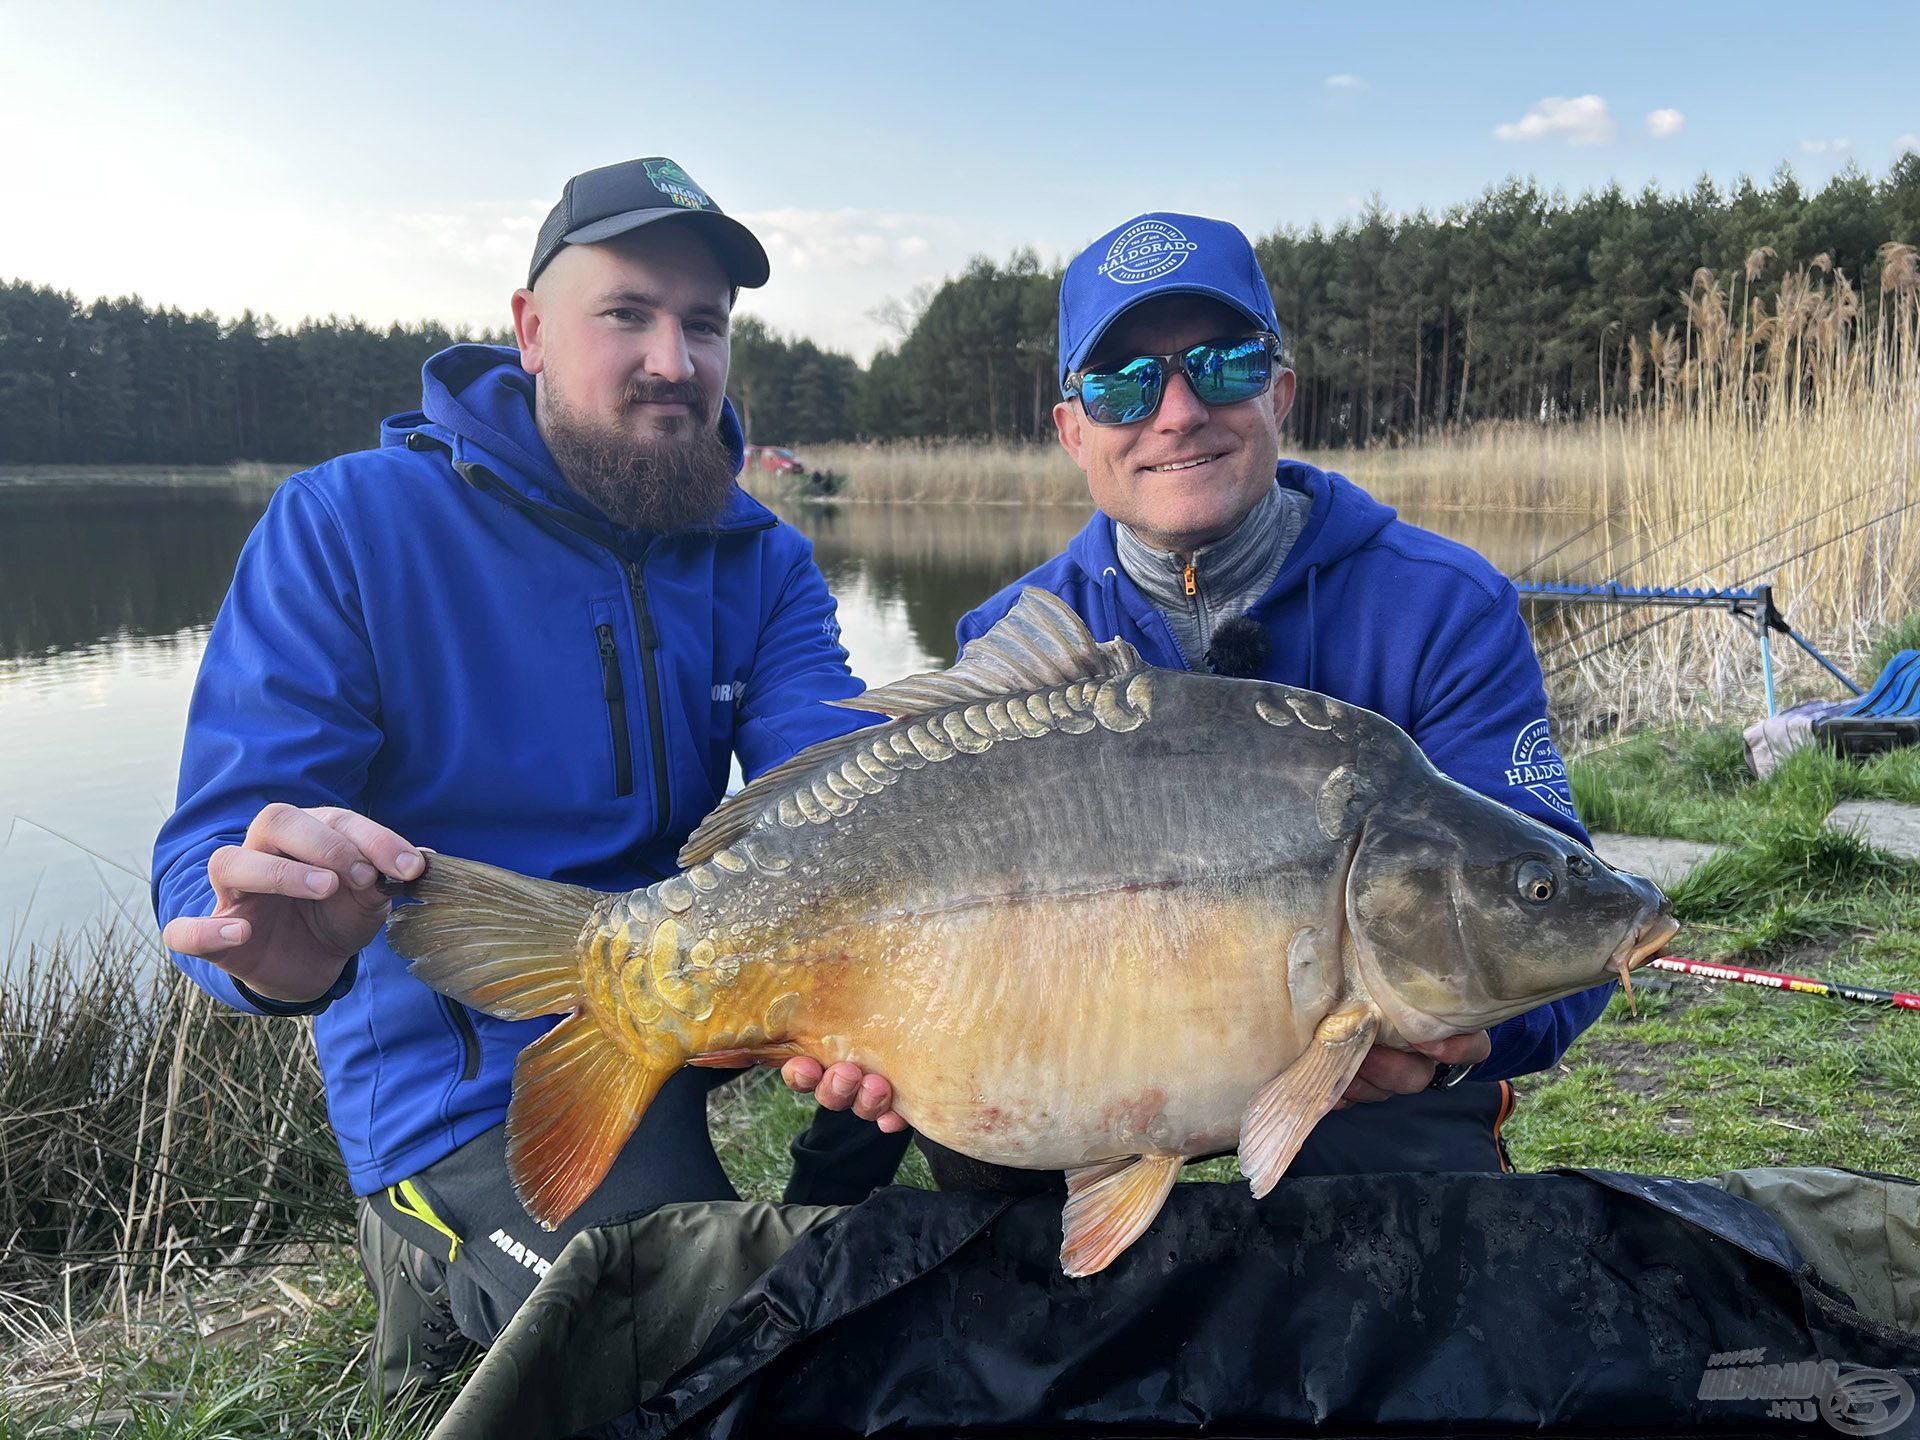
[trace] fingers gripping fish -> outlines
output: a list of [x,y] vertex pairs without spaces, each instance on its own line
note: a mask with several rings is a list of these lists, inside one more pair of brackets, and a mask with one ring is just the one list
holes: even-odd
[[1644,963],[1676,929],[1655,886],[1612,868],[1566,837],[1439,775],[1404,733],[1380,716],[1298,688],[1147,667],[1125,642],[1098,643],[1058,598],[1034,588],[948,671],[908,678],[843,703],[889,716],[888,723],[812,747],[718,806],[682,849],[683,873],[629,894],[606,894],[437,856],[389,922],[390,943],[434,989],[502,1018],[565,1017],[520,1055],[507,1122],[509,1170],[525,1206],[542,1224],[558,1224],[594,1190],[662,1083],[683,1065],[775,1064],[797,1053],[853,1062],[890,1078],[898,1111],[928,1138],[986,1162],[1068,1172],[1061,1263],[1072,1276],[1098,1272],[1151,1225],[1186,1159],[1237,1148],[1256,1195],[1270,1191],[1375,1042],[1408,1045],[1480,1029]]

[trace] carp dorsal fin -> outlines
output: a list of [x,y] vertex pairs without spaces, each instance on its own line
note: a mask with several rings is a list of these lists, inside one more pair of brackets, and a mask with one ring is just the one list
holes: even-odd
[[1086,679],[1103,679],[1130,674],[1145,667],[1136,649],[1123,640],[1097,642],[1075,611],[1056,595],[1030,585],[1002,619],[966,646],[953,666],[946,670],[909,677],[835,704],[901,718],[1012,695],[1024,694]]
[[875,728],[870,727],[818,742],[771,770],[765,772],[715,807],[687,839],[676,859],[682,870],[709,859],[720,850],[745,837],[752,828],[767,797],[791,788],[802,774],[810,773],[826,763],[841,761],[874,738]]
[[[948,670],[910,677],[834,704],[902,719],[1012,695],[1026,694],[1082,680],[1126,676],[1147,667],[1135,649],[1125,641],[1097,642],[1076,613],[1054,594],[1028,586],[1006,616],[966,646],[955,665]],[[821,767],[840,762],[874,740],[875,730],[867,729],[817,743],[759,777],[715,808],[689,837],[677,858],[683,869],[706,860],[750,833],[765,802]]]

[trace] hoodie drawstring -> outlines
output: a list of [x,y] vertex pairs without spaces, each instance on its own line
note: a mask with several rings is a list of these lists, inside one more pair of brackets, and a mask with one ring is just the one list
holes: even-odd
[[1317,658],[1316,640],[1317,634],[1316,599],[1316,583],[1320,566],[1316,563],[1310,566],[1307,573],[1307,641],[1308,645],[1307,662],[1307,689],[1318,691],[1316,662]]

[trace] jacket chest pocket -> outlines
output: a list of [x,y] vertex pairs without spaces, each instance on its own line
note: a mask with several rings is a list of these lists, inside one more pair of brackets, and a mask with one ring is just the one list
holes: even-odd
[[633,754],[628,696],[629,681],[625,671],[612,605],[602,602],[592,606],[593,638],[603,699],[605,705],[610,746],[612,779],[615,794],[621,798],[631,795],[634,787]]

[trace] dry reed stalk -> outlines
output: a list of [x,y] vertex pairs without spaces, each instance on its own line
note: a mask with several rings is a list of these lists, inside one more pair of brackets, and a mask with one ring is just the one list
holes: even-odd
[[10,1237],[0,1256],[0,1285],[14,1293],[53,1297],[69,1285],[87,1302],[105,1290],[129,1333],[143,1298],[180,1270],[223,1255],[247,1255],[292,1237],[334,1238],[349,1233],[351,1202],[329,1128],[307,1026],[228,1013],[163,962],[152,939],[124,939],[110,932],[32,952],[9,965],[10,983],[0,994],[0,1234]]
[[[1671,388],[1603,427],[1613,443],[1608,462],[1632,527],[1650,538],[1606,576],[1634,583],[1728,587],[1770,583],[1792,623],[1844,666],[1859,661],[1879,635],[1920,602],[1920,324],[1920,268],[1905,247],[1887,247],[1880,303],[1870,323],[1847,276],[1818,265],[1782,278],[1771,303],[1751,298],[1741,330],[1733,329],[1733,299],[1703,274],[1687,298],[1691,337]],[[1656,712],[1667,721],[1752,712],[1760,690],[1757,643],[1717,616],[1698,614],[1654,620],[1588,612],[1543,646],[1548,670],[1573,708],[1604,706]],[[1796,652],[1776,649],[1784,694],[1831,695],[1833,682]],[[1748,265],[1749,280],[1768,257],[1757,252]]]

